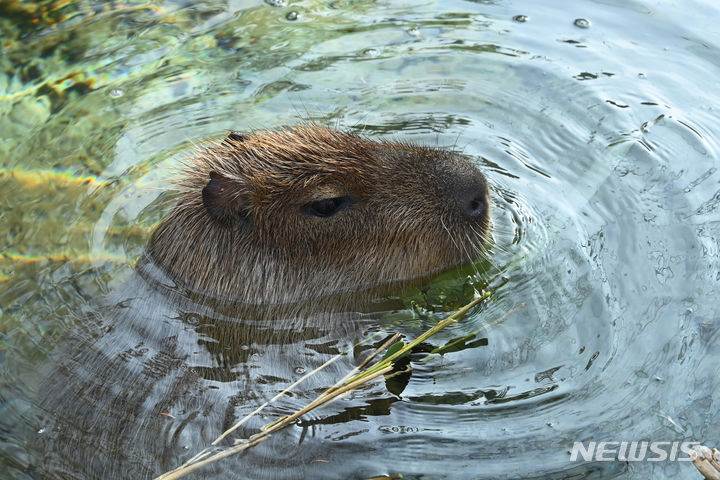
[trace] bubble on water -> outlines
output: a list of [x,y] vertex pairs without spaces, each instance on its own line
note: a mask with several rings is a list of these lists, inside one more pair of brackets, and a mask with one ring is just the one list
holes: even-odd
[[578,18],[574,20],[574,24],[576,27],[586,29],[590,27],[591,23],[589,20],[582,18]]
[[298,16],[298,12],[294,11],[291,11],[287,13],[286,18],[289,21],[293,21],[297,20]]
[[120,89],[111,89],[109,93],[112,98],[118,98],[123,96],[124,92]]
[[279,8],[287,6],[287,0],[264,0],[266,4],[271,6],[274,7]]
[[520,23],[524,23],[528,21],[529,19],[530,18],[526,15],[519,14],[521,15],[516,15],[513,17],[513,21]]
[[294,370],[295,373],[301,375],[305,373],[306,371],[306,369],[302,367],[296,367]]
[[247,345],[241,345],[240,348],[241,350],[245,351],[249,350],[249,346]]
[[37,434],[41,434],[45,433],[46,429],[44,428],[40,428],[37,432]]
[[638,75],[637,75],[639,79],[646,79],[647,77],[648,76],[644,73],[638,73]]
[[374,48],[368,48],[362,52],[364,56],[372,57],[376,57],[380,54],[379,50],[378,50]]

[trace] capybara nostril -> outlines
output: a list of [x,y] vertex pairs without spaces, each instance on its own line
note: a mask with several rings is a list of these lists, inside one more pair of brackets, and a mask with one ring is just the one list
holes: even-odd
[[489,200],[487,184],[482,174],[475,167],[469,168],[466,167],[455,173],[448,183],[448,187],[451,191],[450,195],[457,206],[460,216],[469,221],[484,220],[488,215]]
[[486,196],[479,192],[475,192],[471,191],[463,194],[463,196],[460,200],[460,204],[461,212],[466,216],[470,218],[484,216],[487,208],[487,201]]

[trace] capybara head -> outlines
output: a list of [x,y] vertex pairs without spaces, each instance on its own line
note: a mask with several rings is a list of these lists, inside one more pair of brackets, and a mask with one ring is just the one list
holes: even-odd
[[487,181],[467,157],[448,151],[396,142],[376,141],[310,124],[277,131],[262,131],[246,134],[232,133],[220,142],[201,149],[186,165],[185,172],[178,183],[179,201],[170,215],[154,232],[148,248],[149,259],[161,266],[179,286],[218,298],[251,304],[281,304],[409,281],[477,259],[489,234],[489,201]]

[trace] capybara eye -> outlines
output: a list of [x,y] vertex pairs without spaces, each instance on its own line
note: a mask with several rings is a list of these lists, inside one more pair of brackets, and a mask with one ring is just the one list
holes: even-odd
[[306,204],[301,208],[304,214],[320,217],[329,217],[348,207],[353,203],[353,199],[347,195],[342,197],[338,197],[316,200]]

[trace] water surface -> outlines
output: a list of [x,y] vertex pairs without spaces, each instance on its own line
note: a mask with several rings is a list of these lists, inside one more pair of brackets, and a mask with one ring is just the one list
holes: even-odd
[[[710,2],[667,3],[588,0],[541,5],[528,1],[369,2],[343,1],[94,3],[90,2],[0,3],[0,249],[0,471],[4,478],[33,478],[32,436],[44,434],[33,393],[53,347],[82,314],[127,280],[153,226],[168,212],[162,197],[179,159],[203,139],[219,139],[228,132],[312,121],[366,135],[453,148],[473,157],[492,184],[494,235],[489,264],[477,275],[444,279],[403,299],[407,309],[371,318],[367,331],[398,331],[411,340],[494,277],[508,278],[484,306],[431,341],[434,346],[470,334],[524,304],[461,350],[438,356],[413,355],[411,378],[398,395],[379,382],[311,415],[279,434],[247,461],[263,467],[239,471],[243,458],[216,466],[246,478],[357,478],[401,474],[406,478],[699,478],[691,464],[679,462],[571,462],[569,452],[575,441],[694,441],[719,445],[718,366],[720,179],[718,170],[720,43],[717,7]],[[300,357],[278,366],[278,381],[258,398],[293,381],[315,361]],[[262,420],[269,421],[307,403],[301,394],[278,405]],[[267,365],[267,356],[236,356],[237,368]],[[346,337],[331,338],[332,348],[351,348]]]

